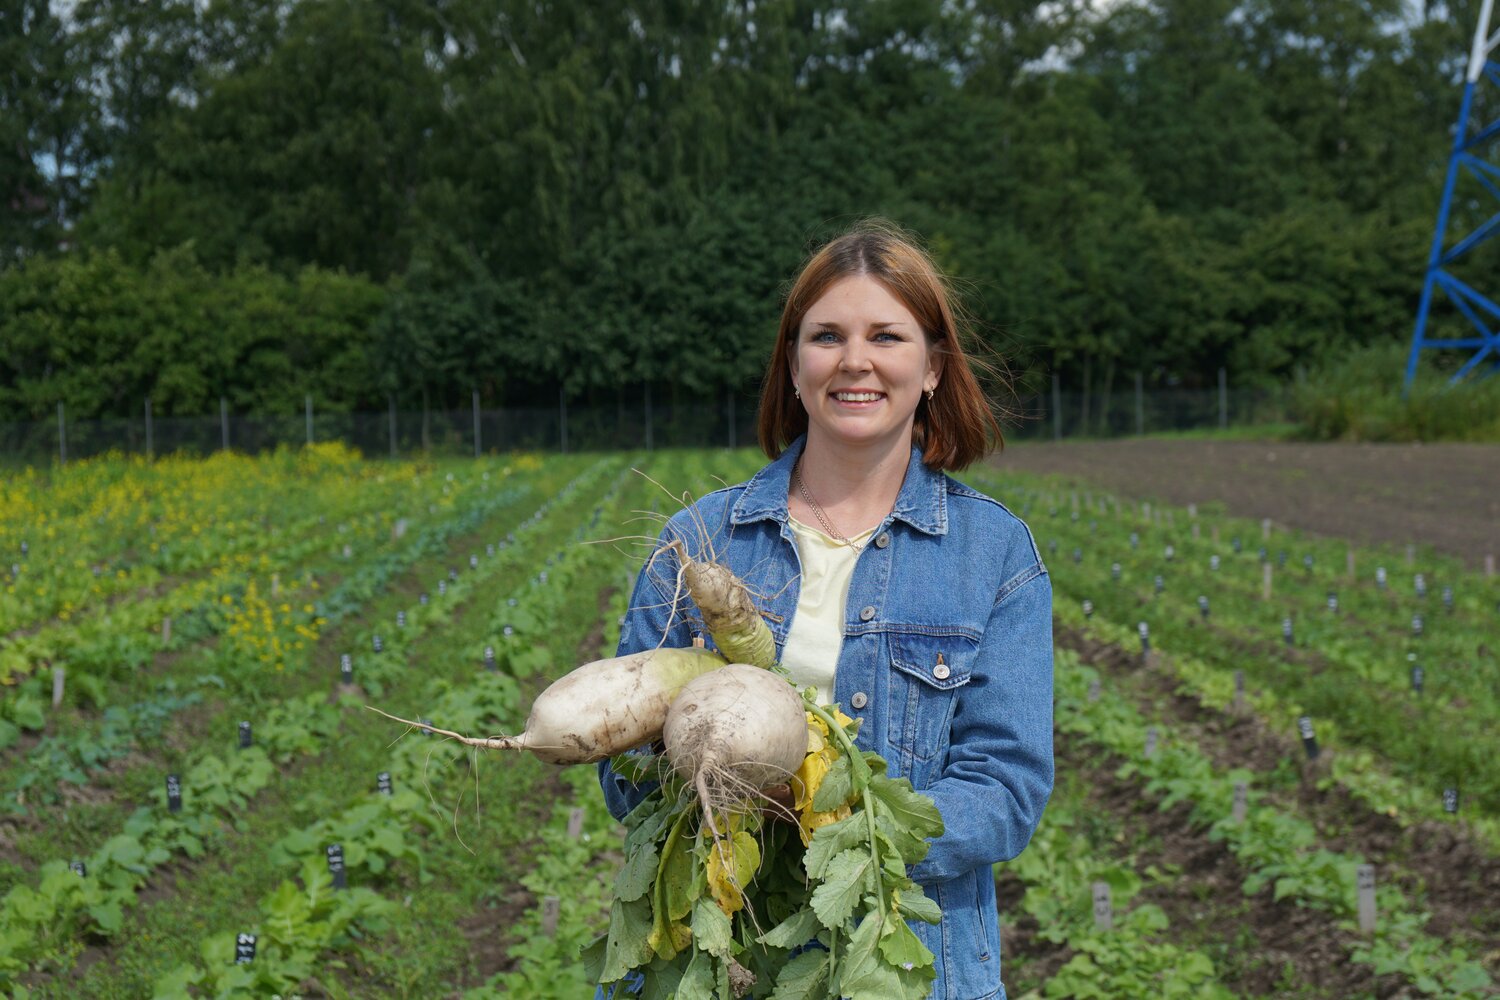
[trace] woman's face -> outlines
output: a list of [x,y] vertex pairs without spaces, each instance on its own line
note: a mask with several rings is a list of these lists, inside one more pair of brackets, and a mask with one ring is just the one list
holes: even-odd
[[860,274],[837,281],[810,307],[801,323],[791,360],[792,375],[809,417],[809,442],[816,437],[847,445],[904,444],[910,440],[915,411],[924,391],[937,386],[941,362],[929,349],[926,337],[910,311],[877,280]]

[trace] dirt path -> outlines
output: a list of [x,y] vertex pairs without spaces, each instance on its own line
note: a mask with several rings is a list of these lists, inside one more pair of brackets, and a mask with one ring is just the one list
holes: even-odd
[[1472,568],[1481,569],[1485,554],[1500,556],[1500,446],[1455,444],[1411,445],[1125,439],[1114,441],[1014,445],[993,460],[995,468],[1076,478],[1133,497],[1157,499],[1177,504],[1222,501],[1231,515],[1271,520],[1296,529],[1373,544],[1421,544],[1463,559]]

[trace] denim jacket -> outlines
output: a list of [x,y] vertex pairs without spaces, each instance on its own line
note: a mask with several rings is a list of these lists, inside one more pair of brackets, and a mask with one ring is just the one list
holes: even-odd
[[[998,502],[926,467],[914,446],[902,487],[892,510],[858,556],[850,586],[833,700],[861,722],[855,745],[884,755],[894,776],[903,776],[937,803],[946,829],[909,873],[944,910],[941,925],[912,922],[912,928],[937,959],[932,996],[938,1000],[1004,1000],[993,864],[1019,855],[1035,830],[1053,786],[1051,583],[1027,526]],[[705,526],[714,555],[748,583],[773,633],[779,654],[791,627],[798,598],[799,558],[788,521],[787,497],[790,473],[806,439],[802,438],[746,483],[711,493],[671,519],[662,537],[682,537],[694,555],[701,551]],[[619,653],[690,644],[694,631],[681,613],[672,619],[671,569],[661,559],[640,573],[620,637]],[[611,771],[607,760],[600,765],[601,782],[610,812],[622,820],[646,793]]]

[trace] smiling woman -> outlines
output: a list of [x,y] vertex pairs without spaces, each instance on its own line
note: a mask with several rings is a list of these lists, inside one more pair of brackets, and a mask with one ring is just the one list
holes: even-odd
[[[933,996],[985,1000],[1003,997],[992,863],[1019,855],[1039,820],[1053,784],[1051,583],[1027,527],[1000,504],[944,474],[976,462],[1001,441],[999,428],[963,347],[949,288],[929,257],[893,224],[864,222],[812,254],[791,288],[763,385],[758,423],[760,444],[772,461],[747,482],[709,494],[670,520],[663,538],[691,537],[750,587],[775,643],[776,659],[800,687],[817,687],[819,702],[835,702],[859,722],[855,746],[879,754],[894,779],[906,779],[936,805],[946,828],[908,873],[942,909],[940,924],[907,921],[932,963],[921,973]],[[619,654],[691,642],[691,626],[647,566],[640,573],[622,629]],[[622,820],[646,793],[604,765],[600,772],[610,809]],[[660,996],[640,980],[616,995]],[[830,978],[818,997],[841,995]]]

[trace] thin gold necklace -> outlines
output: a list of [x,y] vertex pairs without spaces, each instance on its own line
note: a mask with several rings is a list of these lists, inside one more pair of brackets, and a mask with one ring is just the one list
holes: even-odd
[[807,488],[800,474],[800,456],[793,470],[793,478],[803,499],[813,511],[819,522],[827,533],[845,545],[857,551],[861,548],[837,530]]

